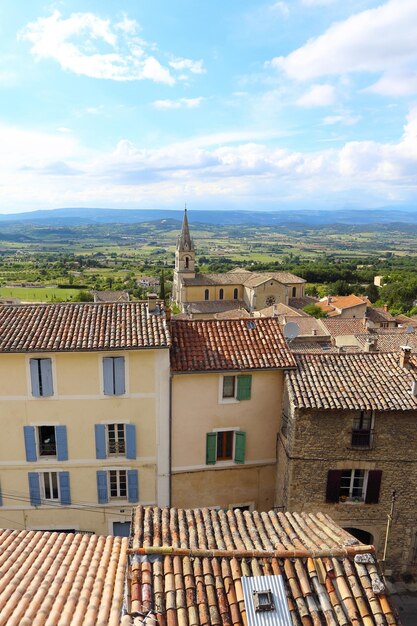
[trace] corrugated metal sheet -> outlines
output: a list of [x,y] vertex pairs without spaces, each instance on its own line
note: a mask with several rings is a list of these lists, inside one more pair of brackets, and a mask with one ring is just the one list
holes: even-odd
[[[241,578],[247,615],[248,626],[292,626],[292,622],[289,610],[282,576],[260,576],[258,577],[243,577]],[[253,600],[253,591],[267,591],[268,589],[272,592],[275,607],[273,611],[256,612]]]

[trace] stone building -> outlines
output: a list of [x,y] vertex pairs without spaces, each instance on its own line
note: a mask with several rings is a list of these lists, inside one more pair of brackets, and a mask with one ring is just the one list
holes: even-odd
[[364,542],[374,544],[382,558],[389,512],[394,499],[394,513],[387,546],[386,569],[397,573],[417,572],[417,450],[416,427],[417,407],[416,386],[417,370],[409,361],[410,349],[405,349],[402,354],[355,353],[349,354],[296,354],[297,369],[288,372],[286,376],[282,425],[278,441],[278,464],[276,506],[289,511],[322,511],[332,516],[339,524]]
[[190,234],[187,213],[185,209],[181,233],[178,239],[175,256],[175,263],[172,299],[180,307],[182,312],[190,314],[195,318],[210,318],[217,314],[236,309],[243,308],[251,313],[263,309],[276,303],[288,304],[290,298],[303,297],[305,280],[287,272],[251,272],[241,268],[237,268],[226,273],[208,274],[197,274],[195,270],[196,253],[194,243]]

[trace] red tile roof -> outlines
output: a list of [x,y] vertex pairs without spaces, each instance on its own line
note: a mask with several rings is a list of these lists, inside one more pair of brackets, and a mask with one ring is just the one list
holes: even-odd
[[0,352],[86,351],[149,348],[164,348],[169,346],[170,338],[163,315],[149,315],[146,303],[137,302],[133,303],[118,303],[40,304],[5,306],[0,306]]
[[355,335],[363,333],[367,334],[369,333],[363,319],[351,318],[333,318],[329,319],[323,318],[319,321],[325,327],[332,337],[351,335]]
[[96,535],[68,534],[36,531],[0,530],[0,626],[35,626],[118,626],[122,610],[127,560],[127,538],[113,537],[100,537]]
[[239,370],[281,368],[293,367],[295,363],[281,332],[277,318],[258,318],[254,319],[214,320],[197,320],[193,321],[173,320],[171,327],[172,336],[171,367],[174,372],[203,371]]
[[417,372],[413,367],[410,371],[399,366],[398,355],[385,353],[343,353],[339,354],[296,354],[297,368],[288,372],[287,379],[294,407],[330,410],[338,409],[396,411],[417,409],[417,398],[411,394],[411,383],[417,376]]
[[[385,626],[398,624],[375,559],[366,548],[324,514],[230,511],[202,509],[165,509],[136,507],[130,544],[131,552],[142,553],[140,557],[133,555],[129,574],[131,600],[122,626],[143,623],[143,615],[149,614],[148,623],[158,626],[242,626],[246,624],[250,607],[246,607],[242,585],[242,577],[278,576],[285,587],[287,605],[293,623],[302,626],[348,624],[375,626]],[[154,545],[161,552],[160,556],[150,554]],[[273,624],[276,615],[268,615],[268,623]]]

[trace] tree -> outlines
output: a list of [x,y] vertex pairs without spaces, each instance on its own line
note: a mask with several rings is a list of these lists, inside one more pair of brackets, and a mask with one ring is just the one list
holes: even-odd
[[327,313],[324,311],[318,306],[312,303],[307,305],[302,309],[302,310],[313,317],[318,318],[323,318],[327,317]]
[[371,283],[366,287],[366,292],[365,290],[366,295],[371,302],[374,303],[379,299],[379,290],[378,288],[375,284]]

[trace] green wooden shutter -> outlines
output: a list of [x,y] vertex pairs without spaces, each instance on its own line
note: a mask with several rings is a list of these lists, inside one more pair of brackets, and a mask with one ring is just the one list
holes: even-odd
[[237,400],[249,400],[251,397],[251,391],[252,375],[239,375],[237,378],[237,397],[236,395]]
[[206,464],[216,464],[216,451],[217,433],[211,432],[206,434]]
[[235,431],[235,457],[234,459],[236,463],[244,464],[245,459],[246,435],[246,433],[239,431]]

